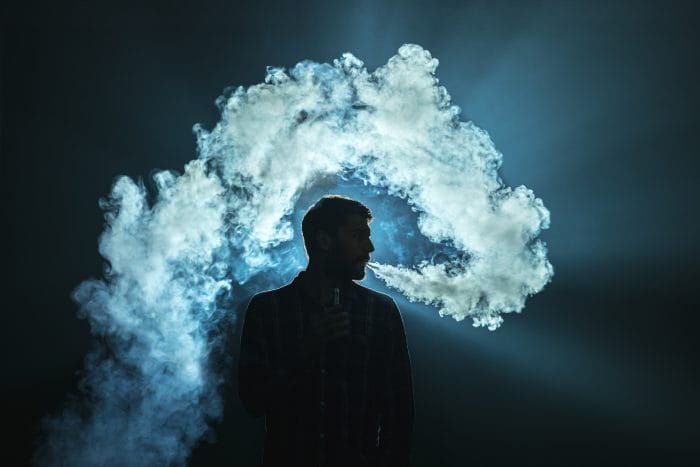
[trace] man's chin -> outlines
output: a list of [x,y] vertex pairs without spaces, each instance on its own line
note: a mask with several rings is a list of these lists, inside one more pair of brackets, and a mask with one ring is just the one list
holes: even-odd
[[365,278],[366,274],[364,265],[362,265],[353,270],[352,279],[355,280],[361,280]]

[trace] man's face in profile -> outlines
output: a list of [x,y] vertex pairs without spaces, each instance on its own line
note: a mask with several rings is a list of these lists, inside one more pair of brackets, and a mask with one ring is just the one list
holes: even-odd
[[371,232],[367,220],[359,215],[351,215],[346,217],[346,223],[338,228],[336,239],[328,255],[326,268],[328,273],[342,279],[359,280],[364,279],[366,263],[370,258],[370,253],[375,250],[370,238]]

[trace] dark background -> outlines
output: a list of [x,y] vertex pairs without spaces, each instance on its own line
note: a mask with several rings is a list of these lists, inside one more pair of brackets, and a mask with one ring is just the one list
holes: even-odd
[[[83,358],[93,346],[87,323],[78,319],[69,294],[82,280],[102,273],[96,242],[104,221],[96,201],[107,194],[116,175],[148,178],[153,169],[179,169],[197,154],[191,125],[198,122],[210,129],[219,118],[213,102],[226,86],[261,83],[267,65],[291,66],[303,59],[329,62],[350,50],[373,71],[407,42],[420,44],[441,61],[436,74],[469,119],[488,131],[505,159],[500,173],[508,184],[531,187],[552,213],[552,227],[543,234],[556,275],[543,292],[529,299],[521,315],[506,316],[502,328],[493,333],[437,316],[434,310],[397,299],[405,320],[413,366],[417,415],[412,462],[418,466],[583,465],[697,465],[698,403],[697,340],[698,214],[697,202],[698,16],[687,2],[355,2],[259,2],[146,2],[102,4],[71,2],[5,4],[2,11],[1,130],[4,255],[2,420],[6,434],[1,465],[27,464],[42,416],[58,409],[75,386]],[[191,465],[254,465],[261,455],[263,422],[247,417],[229,386],[224,421],[217,426],[215,444],[202,443],[193,453]]]

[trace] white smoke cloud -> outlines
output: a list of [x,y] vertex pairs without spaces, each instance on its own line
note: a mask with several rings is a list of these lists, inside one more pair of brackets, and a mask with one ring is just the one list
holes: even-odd
[[126,177],[120,177],[113,187],[110,200],[102,203],[106,211],[107,227],[99,240],[100,252],[110,264],[105,281],[87,280],[75,290],[73,296],[82,306],[82,311],[89,319],[93,333],[104,338],[105,347],[88,357],[81,387],[89,398],[89,414],[81,416],[79,407],[72,407],[59,417],[46,420],[50,439],[37,454],[36,463],[55,465],[164,465],[184,462],[191,447],[207,430],[206,417],[220,414],[220,401],[216,391],[216,375],[207,374],[207,361],[211,343],[206,336],[217,320],[216,296],[230,288],[230,283],[212,273],[212,263],[226,240],[223,227],[224,189],[217,177],[206,172],[204,161],[196,160],[188,164],[183,175],[178,177],[162,171],[155,178],[160,191],[158,200],[151,209],[147,206],[145,189]]
[[74,406],[46,422],[48,438],[34,460],[41,464],[70,465],[184,465],[192,447],[206,433],[208,420],[221,415],[221,401],[217,390],[222,377],[210,368],[209,356],[221,343],[211,336],[230,310],[218,304],[217,298],[231,292],[232,281],[242,285],[255,275],[276,268],[292,269],[284,254],[296,231],[289,218],[303,192],[344,177],[354,177],[406,200],[419,215],[418,230],[432,242],[446,242],[465,253],[462,259],[435,264],[424,261],[414,265],[369,264],[375,275],[413,301],[436,305],[441,316],[448,315],[459,321],[469,316],[475,325],[495,329],[503,322],[501,314],[522,311],[526,297],[541,290],[554,273],[543,242],[535,237],[549,225],[549,212],[527,187],[505,188],[497,173],[502,158],[485,132],[471,123],[459,121],[460,110],[434,76],[438,61],[418,45],[406,44],[384,65],[370,74],[359,59],[347,53],[330,65],[303,60],[290,70],[270,66],[264,83],[237,90],[217,101],[222,113],[220,122],[210,132],[195,124],[199,157],[187,165],[182,176],[165,170],[155,175],[159,198],[149,206],[145,188],[126,177],[119,178],[105,202],[107,226],[100,239],[100,253],[110,263],[104,279],[83,282],[72,295],[104,345],[87,359],[82,388],[87,416]]
[[460,109],[450,103],[450,96],[434,76],[438,61],[418,45],[407,44],[384,66],[369,74],[361,61],[347,52],[332,65],[302,61],[287,74],[280,68],[269,68],[266,83],[246,89],[239,87],[223,106],[222,119],[211,133],[199,129],[200,156],[220,162],[225,184],[249,191],[250,197],[235,200],[238,224],[244,226],[236,243],[244,248],[243,258],[252,273],[269,265],[266,250],[293,237],[292,226],[282,218],[291,212],[302,191],[344,170],[407,201],[419,213],[419,231],[433,242],[448,241],[469,255],[455,277],[442,265],[419,264],[407,267],[370,263],[375,275],[413,300],[438,305],[441,316],[447,314],[458,320],[471,317],[475,325],[496,329],[502,322],[501,314],[522,310],[526,296],[540,291],[553,275],[553,269],[546,256],[546,245],[535,237],[549,225],[549,212],[538,197],[523,185],[513,189],[504,186],[497,174],[502,158],[486,133],[470,122],[459,122]]

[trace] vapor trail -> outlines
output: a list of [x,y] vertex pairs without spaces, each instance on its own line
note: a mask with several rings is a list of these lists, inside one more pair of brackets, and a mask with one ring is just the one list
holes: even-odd
[[72,294],[103,345],[87,358],[82,388],[85,398],[46,422],[48,438],[34,460],[43,465],[184,465],[193,446],[207,430],[207,421],[221,415],[220,376],[210,365],[211,354],[220,344],[216,333],[229,310],[219,303],[238,284],[273,269],[294,269],[284,256],[298,230],[289,220],[302,193],[341,177],[355,178],[406,200],[419,215],[418,230],[432,242],[448,243],[465,254],[445,264],[422,261],[412,265],[369,264],[375,275],[413,300],[435,305],[441,316],[450,315],[458,321],[470,316],[475,325],[496,329],[502,322],[501,314],[522,310],[526,297],[541,290],[554,273],[538,234],[549,225],[549,212],[527,187],[506,188],[497,174],[502,158],[486,133],[470,122],[459,121],[460,110],[434,76],[438,61],[418,45],[406,44],[382,67],[369,74],[362,62],[348,52],[331,64],[302,61],[288,71],[270,66],[264,83],[235,90],[217,100],[222,119],[210,132],[195,124],[199,158],[187,164],[182,175],[167,171],[156,173],[157,200],[149,206],[144,185],[123,176],[116,181],[109,198],[101,203],[106,212],[106,227],[99,241],[100,253],[109,263],[104,279],[84,281]]

